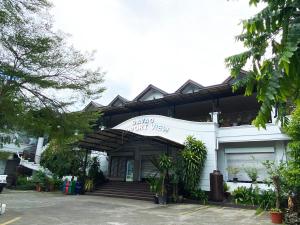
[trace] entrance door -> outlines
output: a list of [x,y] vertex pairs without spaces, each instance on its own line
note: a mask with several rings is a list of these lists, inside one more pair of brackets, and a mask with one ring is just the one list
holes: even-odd
[[125,157],[112,157],[111,163],[110,166],[110,179],[115,180],[117,180],[124,181],[126,176],[126,170],[127,166],[126,163],[127,161]]
[[132,160],[127,160],[127,164],[126,175],[126,182],[130,182],[133,181],[134,164],[134,160],[130,159]]

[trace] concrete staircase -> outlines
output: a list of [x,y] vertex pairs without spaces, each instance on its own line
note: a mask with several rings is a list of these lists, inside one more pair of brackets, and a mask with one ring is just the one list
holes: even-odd
[[99,187],[93,192],[87,193],[86,194],[90,195],[99,196],[116,197],[121,198],[125,198],[141,200],[152,201],[154,200],[154,194],[150,192],[150,188],[148,183],[144,182],[127,182],[115,181],[111,181],[107,183],[106,183]]
[[39,171],[39,170],[44,172],[47,176],[51,176],[52,174],[48,169],[43,167],[38,163],[32,162],[28,160],[23,158],[19,153],[17,153],[18,157],[20,160],[19,166],[20,165],[30,169],[34,171]]

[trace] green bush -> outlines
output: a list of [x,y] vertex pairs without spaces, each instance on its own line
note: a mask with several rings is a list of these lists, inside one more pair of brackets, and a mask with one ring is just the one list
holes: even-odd
[[94,185],[99,185],[105,182],[106,179],[103,173],[100,169],[100,165],[99,161],[97,157],[93,157],[91,161],[91,165],[89,169],[88,174],[89,179],[93,180]]
[[232,195],[234,198],[236,204],[241,204],[250,205],[254,205],[252,206],[258,205],[259,197],[259,189],[250,187],[251,188],[243,187],[239,187],[233,191]]
[[192,136],[188,136],[185,142],[185,147],[180,154],[178,162],[179,172],[180,170],[180,177],[185,189],[189,191],[192,191],[197,189],[200,181],[201,176],[200,176],[206,160],[207,156],[207,149],[205,145],[202,141],[198,140]]
[[24,176],[18,176],[16,182],[16,189],[21,190],[34,190],[35,188],[35,184],[31,181],[33,180],[28,180],[28,177]]
[[53,175],[53,176],[48,178],[47,181],[47,185],[53,185],[54,189],[55,190],[59,190],[61,187],[63,182],[62,179],[60,179],[57,175]]
[[259,208],[261,208],[265,210],[268,210],[275,207],[276,198],[275,193],[274,191],[270,189],[271,190],[263,190],[259,195]]
[[225,181],[223,185],[224,191],[224,192],[228,192],[230,188],[228,184],[227,184]]
[[240,204],[256,206],[265,210],[267,210],[274,207],[275,203],[275,194],[273,190],[261,190],[257,187],[253,188],[253,187],[246,188],[248,187],[239,187],[233,191],[232,195],[236,204]]
[[35,185],[36,184],[40,185],[43,189],[45,189],[48,183],[48,178],[44,172],[40,171],[36,171],[36,173],[35,171],[32,177],[32,181]]
[[196,200],[203,201],[204,205],[208,200],[208,196],[205,191],[201,190],[202,189],[199,189],[191,191],[191,198]]
[[78,150],[74,150],[73,145],[67,142],[65,143],[61,143],[57,140],[53,139],[50,143],[46,150],[42,153],[41,158],[41,165],[60,177],[67,175],[81,176],[84,172],[85,152]]

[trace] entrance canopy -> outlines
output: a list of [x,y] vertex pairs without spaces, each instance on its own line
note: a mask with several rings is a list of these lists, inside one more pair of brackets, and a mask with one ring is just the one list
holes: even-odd
[[154,142],[167,145],[171,147],[182,149],[184,148],[184,145],[168,139],[158,136],[146,136],[138,134],[128,131],[120,129],[104,129],[106,130],[101,130],[88,135],[84,139],[79,142],[79,147],[92,150],[99,151],[103,151],[107,152],[116,151],[128,143],[139,141],[143,141]]

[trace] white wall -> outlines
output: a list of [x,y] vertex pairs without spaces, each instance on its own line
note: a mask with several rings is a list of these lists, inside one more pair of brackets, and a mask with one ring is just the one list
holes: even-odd
[[221,128],[218,127],[217,123],[211,122],[196,122],[183,120],[157,115],[145,115],[130,119],[116,126],[112,129],[120,129],[146,136],[158,136],[183,144],[187,136],[192,135],[196,138],[204,142],[208,150],[207,159],[201,177],[201,181],[200,185],[203,190],[210,190],[209,173],[218,168],[223,174],[226,173],[225,168],[225,158],[223,145],[232,144],[239,147],[264,147],[268,142],[267,146],[271,146],[275,147],[276,161],[285,157],[285,142],[290,139],[288,136],[282,133],[279,126],[272,124],[267,124],[267,129],[258,129],[251,125],[240,126]]
[[144,115],[146,116],[141,116],[130,119],[114,127],[114,129],[120,129],[147,136],[158,136],[166,138],[175,142],[183,144],[187,136],[192,135],[196,138],[204,142],[208,150],[207,158],[204,169],[201,176],[201,181],[200,185],[203,190],[209,190],[209,173],[213,172],[213,170],[217,168],[216,147],[216,134],[217,124],[210,122],[195,122],[177,119],[172,118],[163,116],[155,115]]

